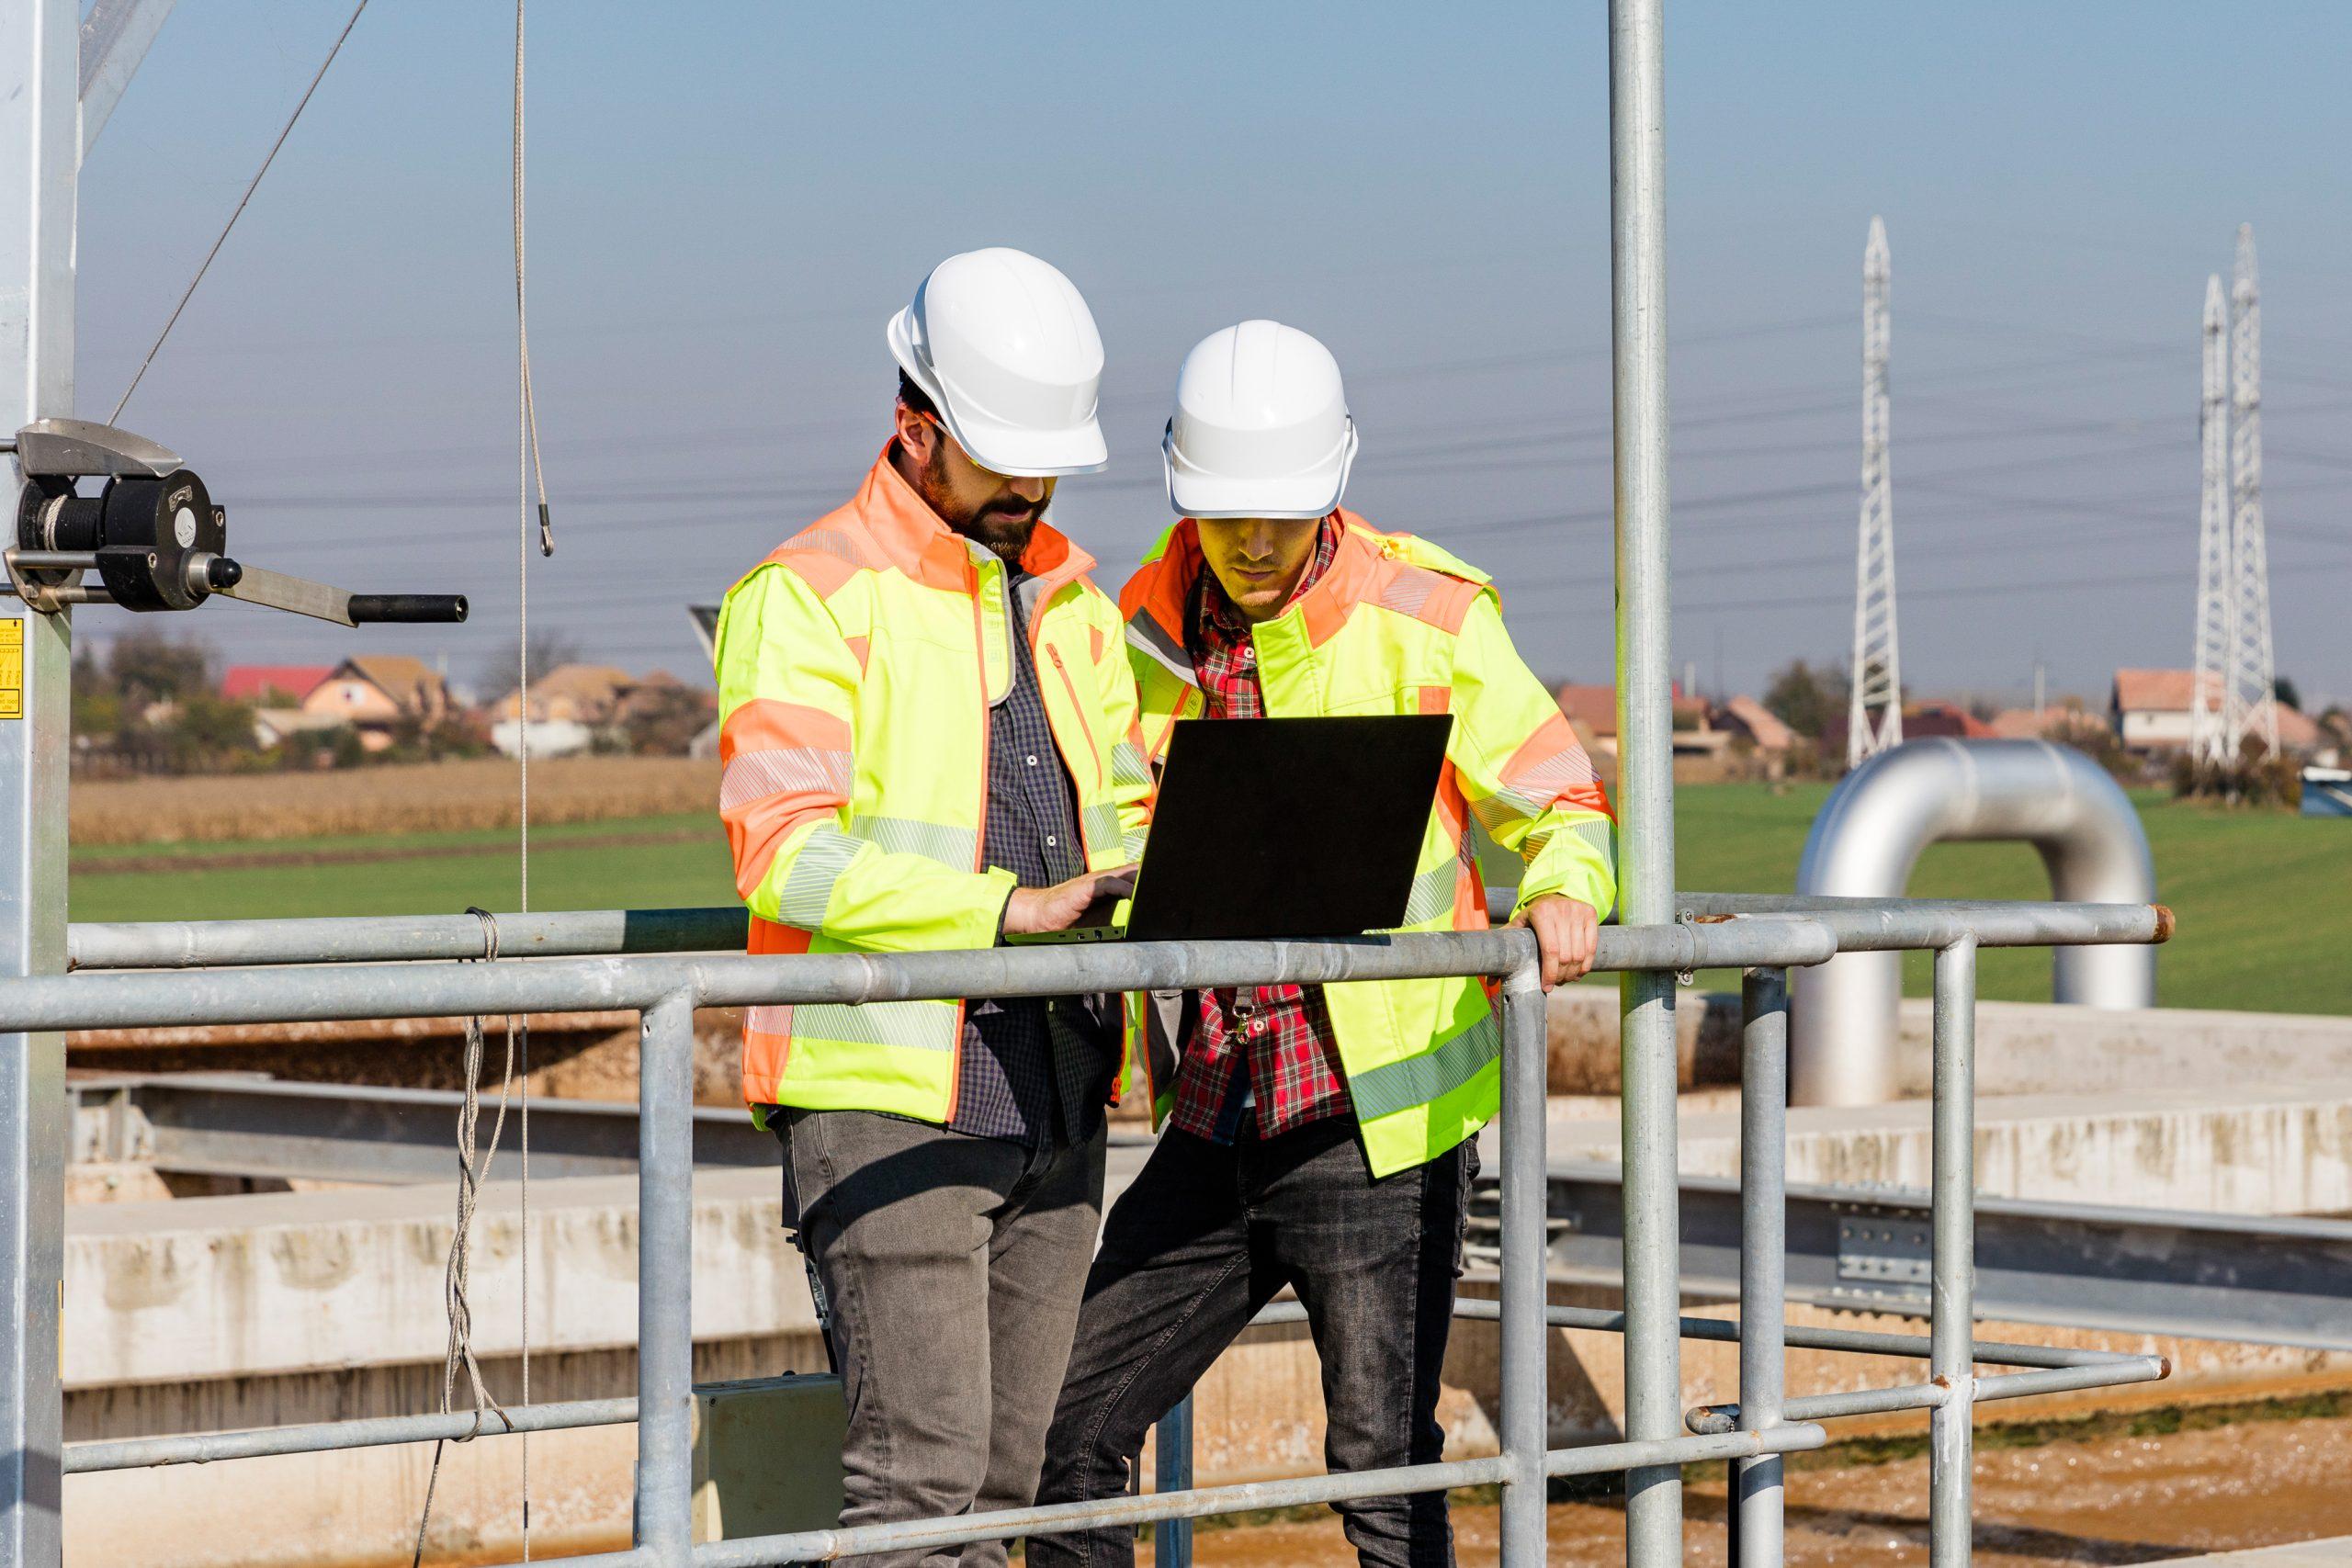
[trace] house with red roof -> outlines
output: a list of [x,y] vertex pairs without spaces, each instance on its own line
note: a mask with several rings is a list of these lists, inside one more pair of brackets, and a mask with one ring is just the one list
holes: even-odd
[[240,664],[227,667],[220,677],[220,695],[231,701],[251,702],[261,707],[295,707],[333,672],[333,666]]

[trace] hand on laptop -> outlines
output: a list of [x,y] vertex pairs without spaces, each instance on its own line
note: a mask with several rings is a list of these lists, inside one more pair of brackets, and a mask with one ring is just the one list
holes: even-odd
[[1539,942],[1543,984],[1546,991],[1560,984],[1576,982],[1590,971],[1597,951],[1598,918],[1592,905],[1557,894],[1536,897],[1510,923],[1533,929]]
[[1105,908],[1132,894],[1136,867],[1129,866],[1108,872],[1088,873],[1046,888],[1016,888],[1010,897],[1004,912],[1003,930],[1006,934],[1029,934],[1067,930],[1076,925],[1099,900]]

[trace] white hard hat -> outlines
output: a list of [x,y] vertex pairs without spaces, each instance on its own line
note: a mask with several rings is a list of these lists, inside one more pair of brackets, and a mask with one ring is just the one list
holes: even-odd
[[949,433],[975,462],[1000,475],[1035,477],[1097,470],[1106,464],[1107,451],[1096,417],[1103,351],[1093,318],[1080,292],[1057,267],[1021,251],[1000,247],[958,254],[940,263],[918,288],[911,303],[889,321],[886,335],[895,361],[936,406]]
[[1216,332],[1190,351],[1178,376],[1175,410],[1162,445],[1169,496],[1177,514],[1197,518],[1320,518],[1339,506],[1357,444],[1338,365],[1329,351],[1310,334],[1270,321],[1253,320]]

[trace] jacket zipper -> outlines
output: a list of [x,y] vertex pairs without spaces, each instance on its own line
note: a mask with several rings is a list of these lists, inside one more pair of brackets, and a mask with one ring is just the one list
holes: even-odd
[[[1103,778],[1103,759],[1083,704],[1080,700],[1058,649],[1047,644],[1045,650],[1060,677],[1085,739],[1099,786]],[[1081,809],[1079,815],[1079,827],[1082,848],[1090,858],[1094,847],[1087,843],[1085,814]],[[1035,644],[1033,640],[1033,659]]]

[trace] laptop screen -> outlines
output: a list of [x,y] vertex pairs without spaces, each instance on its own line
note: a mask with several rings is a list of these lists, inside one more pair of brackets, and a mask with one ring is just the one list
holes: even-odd
[[1182,721],[1174,727],[1125,936],[1131,941],[1338,937],[1393,928],[1402,923],[1440,781],[1453,720],[1446,715],[1379,715],[1359,716]]

